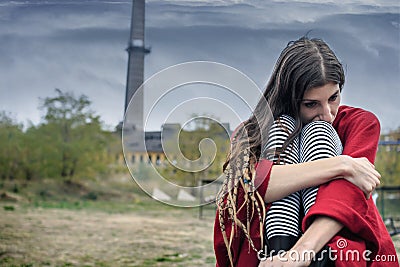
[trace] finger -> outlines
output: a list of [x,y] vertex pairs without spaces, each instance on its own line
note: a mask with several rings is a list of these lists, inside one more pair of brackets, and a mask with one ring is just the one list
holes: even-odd
[[367,197],[365,198],[369,199],[371,195],[375,188],[376,187],[374,182],[370,183],[369,183],[366,188],[367,188],[366,193],[367,191]]
[[376,186],[380,185],[381,183],[380,176],[379,172],[376,177],[375,175],[373,178],[374,183],[375,181]]
[[374,170],[375,169],[375,165],[373,164],[368,160],[368,162],[371,166]]
[[380,184],[380,180],[381,176],[379,172],[375,170],[371,170],[370,175],[367,177],[369,177],[368,179],[372,181],[376,184]]
[[374,165],[365,157],[360,158],[363,160],[361,161],[368,163],[368,164],[373,166],[374,168]]
[[381,177],[380,173],[376,170],[374,169],[372,170],[371,170],[374,175],[379,178]]
[[370,192],[367,190],[367,186],[365,184],[362,189],[362,191],[366,199],[370,198],[369,197]]
[[377,186],[379,182],[380,181],[375,179],[377,178],[371,180],[371,193],[374,191]]

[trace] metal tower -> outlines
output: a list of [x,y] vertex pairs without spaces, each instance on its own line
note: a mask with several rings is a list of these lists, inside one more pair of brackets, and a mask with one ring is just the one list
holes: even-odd
[[[145,0],[132,0],[132,10],[131,25],[130,38],[127,50],[129,55],[128,64],[126,90],[124,114],[125,114],[129,103],[132,97],[136,92],[138,88],[142,85],[144,78],[143,79],[144,71],[144,55],[150,53],[150,49],[145,47],[144,41],[145,11]],[[133,127],[137,129],[143,129],[143,90],[134,97],[142,101],[135,101],[134,105],[130,109],[130,123],[133,123]]]

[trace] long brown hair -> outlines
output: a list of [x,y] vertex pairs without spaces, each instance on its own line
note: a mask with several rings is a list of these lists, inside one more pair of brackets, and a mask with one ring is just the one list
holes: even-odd
[[[299,116],[300,108],[300,103],[305,91],[311,88],[322,86],[330,82],[338,84],[341,91],[345,81],[345,77],[342,65],[327,44],[322,39],[310,39],[306,36],[295,41],[291,41],[281,53],[275,65],[273,72],[264,92],[263,97],[258,103],[251,117],[239,126],[233,135],[229,154],[223,168],[226,178],[217,197],[217,206],[219,214],[219,223],[232,266],[233,261],[230,249],[235,227],[231,229],[229,239],[225,231],[225,223],[237,225],[245,234],[252,248],[257,251],[250,236],[249,222],[253,218],[248,216],[247,223],[242,223],[236,216],[239,209],[245,205],[253,207],[259,217],[261,238],[263,234],[263,223],[265,219],[265,209],[263,197],[258,194],[254,187],[255,169],[254,164],[260,160],[263,145],[265,145],[265,139],[262,133],[266,133],[273,120],[284,114],[291,116],[296,119],[296,127],[284,144],[282,150],[286,148],[292,140],[298,136],[303,126]],[[238,190],[244,189],[245,203],[237,203]],[[228,221],[223,218],[227,215]]]

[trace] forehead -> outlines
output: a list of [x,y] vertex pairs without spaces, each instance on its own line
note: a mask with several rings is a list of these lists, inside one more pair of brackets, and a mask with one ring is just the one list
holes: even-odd
[[318,87],[314,87],[309,89],[304,92],[303,100],[318,100],[328,98],[332,96],[334,94],[339,91],[339,85],[335,83],[328,83],[328,84]]

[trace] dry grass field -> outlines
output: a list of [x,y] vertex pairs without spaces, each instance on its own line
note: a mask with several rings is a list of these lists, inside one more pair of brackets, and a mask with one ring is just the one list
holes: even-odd
[[[211,266],[215,264],[212,242],[212,233],[215,211],[211,206],[205,209],[203,218],[199,220],[199,209],[172,207],[155,201],[141,191],[127,176],[105,180],[88,181],[75,183],[60,183],[59,181],[45,180],[39,183],[19,184],[0,184],[0,266]],[[17,187],[19,193],[11,193]]]
[[[215,262],[212,243],[214,212],[213,207],[206,208],[202,219],[198,219],[198,208],[176,208],[156,202],[133,187],[131,181],[127,184],[120,181],[104,184],[100,181],[91,185],[85,184],[74,186],[68,185],[68,191],[50,181],[40,185],[19,186],[19,192],[14,199],[0,199],[0,266],[194,266],[214,266]],[[395,246],[400,249],[400,238],[395,236]],[[9,192],[5,184],[0,191]]]
[[0,266],[7,266],[211,266],[215,262],[212,247],[212,233],[213,221],[212,217],[199,220],[196,213],[191,210],[178,209],[161,212],[157,209],[148,211],[144,210],[134,212],[114,213],[92,210],[82,210],[51,208],[22,208],[18,207],[13,210],[0,210]]

